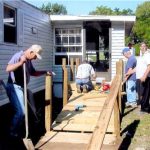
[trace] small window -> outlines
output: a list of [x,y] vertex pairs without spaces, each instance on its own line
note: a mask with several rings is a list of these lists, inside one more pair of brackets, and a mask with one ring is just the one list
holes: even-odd
[[16,28],[17,30],[16,19],[16,9],[11,7],[7,5],[4,5],[4,17],[3,21],[4,25],[4,42],[13,43],[15,43],[16,45],[17,41],[17,33]]

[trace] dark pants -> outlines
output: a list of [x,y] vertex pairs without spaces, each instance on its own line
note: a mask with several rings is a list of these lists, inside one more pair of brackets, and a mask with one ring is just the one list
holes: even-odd
[[[10,131],[10,135],[15,136],[22,136],[21,129],[22,124],[23,126],[24,118],[24,114],[25,112],[24,107],[24,103],[23,88],[21,86],[14,84],[8,83],[7,86],[7,93],[11,104],[13,109],[14,113],[11,124]],[[30,107],[31,108],[33,113],[36,115],[36,110],[35,106],[32,92],[29,90],[27,90],[28,98],[29,99],[28,103]]]
[[150,107],[149,103],[150,93],[150,77],[148,77],[144,83],[142,83],[143,88],[143,92],[141,102],[141,110],[148,110],[149,112]]
[[145,85],[145,81],[144,83],[140,81],[142,80],[138,79],[136,81],[136,88],[138,96],[137,104],[141,104],[142,96],[143,98],[143,93]]
[[89,91],[93,89],[93,85],[91,81],[92,80],[86,79],[76,79],[76,85],[80,85],[82,87],[84,85],[86,85],[88,90]]

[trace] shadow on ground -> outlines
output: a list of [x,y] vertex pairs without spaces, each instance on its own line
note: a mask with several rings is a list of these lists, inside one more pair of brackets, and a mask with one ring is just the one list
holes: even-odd
[[140,120],[134,120],[131,124],[126,127],[121,133],[121,135],[125,135],[122,137],[124,137],[122,142],[119,148],[119,150],[128,150],[129,147],[131,143],[132,138],[133,138],[139,123],[140,123]]

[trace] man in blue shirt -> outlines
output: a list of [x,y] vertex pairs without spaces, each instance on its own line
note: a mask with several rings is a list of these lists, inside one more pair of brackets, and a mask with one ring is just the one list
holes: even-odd
[[[126,86],[127,99],[126,106],[135,106],[136,104],[136,75],[134,72],[133,74],[125,76]],[[135,57],[135,56],[132,55],[129,48],[127,47],[125,47],[122,52],[125,57],[127,58],[127,62],[125,68],[125,74],[129,74],[127,73],[132,71],[130,70],[132,70],[136,67],[137,61]]]

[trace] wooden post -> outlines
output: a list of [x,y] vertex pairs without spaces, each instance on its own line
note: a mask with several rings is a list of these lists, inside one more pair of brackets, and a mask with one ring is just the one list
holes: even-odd
[[124,66],[123,68],[124,64],[122,59],[119,59],[120,64],[120,68],[121,78],[123,82],[124,76]]
[[77,69],[80,63],[80,59],[78,58],[76,58],[76,72],[77,74]]
[[73,81],[74,81],[74,59],[72,58],[69,60],[71,61],[70,66],[70,80]]
[[46,132],[50,131],[51,130],[52,118],[52,76],[48,75],[46,75],[45,82],[45,106],[46,104],[45,109],[45,124]]
[[68,100],[68,72],[67,68],[64,68],[64,72],[63,85],[63,107],[67,104]]
[[121,75],[122,74],[121,69],[121,64],[118,60],[116,63],[116,75]]
[[118,100],[119,106],[120,114],[122,114],[122,104],[121,99],[122,85],[122,62],[121,61],[117,61],[116,64],[116,75],[119,75],[121,77],[121,81],[120,86],[118,93]]
[[63,81],[63,107],[67,104],[68,100],[68,71],[66,67],[66,60],[67,59],[63,58],[62,63],[63,75],[63,79],[62,77]]
[[119,109],[119,105],[117,99],[117,97],[114,105],[114,112],[113,110],[114,114],[114,133],[118,139],[119,137],[120,139],[120,118]]
[[63,58],[62,61],[62,68],[66,68],[66,58]]

